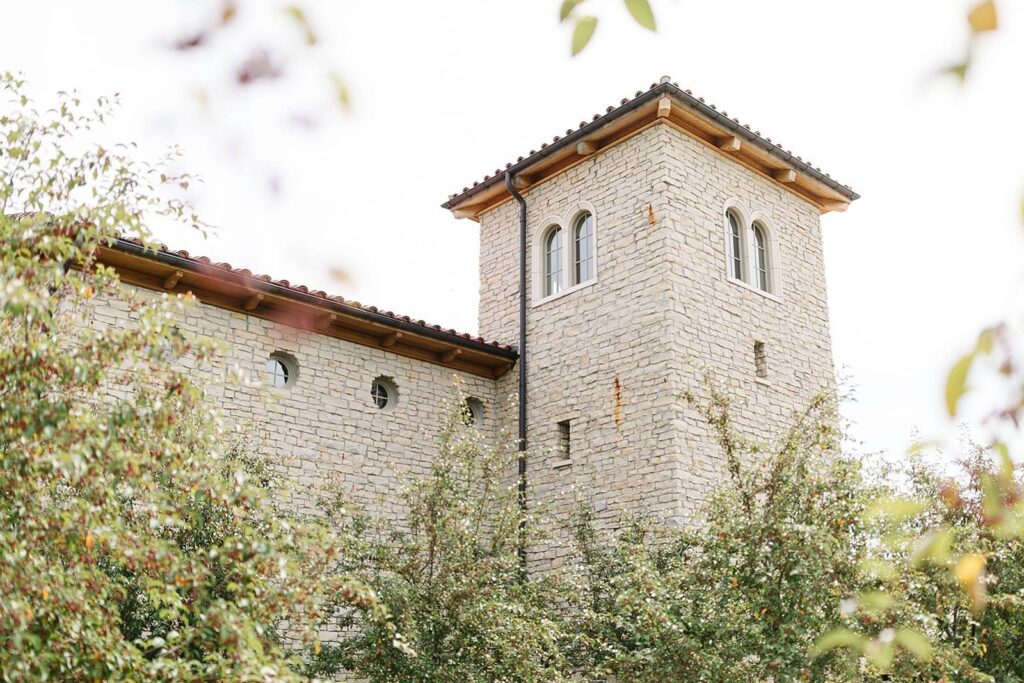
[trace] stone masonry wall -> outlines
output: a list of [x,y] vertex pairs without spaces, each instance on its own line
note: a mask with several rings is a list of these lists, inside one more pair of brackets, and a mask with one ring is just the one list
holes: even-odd
[[[557,215],[569,220],[581,201],[592,204],[596,220],[597,279],[592,284],[536,305],[538,297],[530,280],[527,333],[529,476],[531,503],[549,506],[552,541],[545,549],[533,549],[530,556],[537,568],[559,561],[571,547],[566,528],[579,502],[595,507],[599,521],[612,523],[638,511],[670,518],[679,517],[678,465],[667,366],[674,347],[664,332],[671,303],[666,268],[651,266],[663,262],[668,233],[649,222],[648,206],[657,199],[651,184],[668,178],[664,152],[652,146],[650,132],[644,132],[527,191],[528,268],[532,273],[539,235]],[[512,339],[517,327],[518,206],[509,201],[481,218],[481,283],[480,334]],[[570,421],[572,465],[560,467],[558,421]]]
[[[215,367],[195,370],[211,381],[209,392],[231,420],[251,436],[250,442],[295,483],[290,503],[303,512],[315,513],[315,493],[339,484],[352,500],[371,512],[400,520],[404,511],[397,494],[411,477],[425,474],[437,449],[446,412],[455,399],[457,389],[484,402],[485,415],[481,430],[493,436],[500,421],[496,381],[319,334],[299,331],[274,322],[202,304],[178,325],[184,331],[217,339],[227,345],[226,357]],[[262,376],[269,355],[277,350],[293,355],[300,367],[295,385],[269,392]],[[98,301],[91,314],[99,325],[118,325],[132,315],[125,300]],[[398,402],[382,411],[370,398],[371,382],[380,375],[392,379],[398,390]],[[246,383],[225,381],[229,368],[238,366]]]
[[[737,404],[734,417],[738,430],[750,436],[769,440],[784,431],[820,390],[833,391],[835,379],[831,347],[820,221],[817,208],[769,180],[706,145],[669,126],[659,126],[655,143],[666,152],[671,173],[661,196],[668,234],[667,262],[671,304],[670,329],[672,382],[678,391],[701,387],[703,367],[712,371],[719,384],[724,384]],[[679,407],[676,416],[683,512],[693,514],[704,500],[702,495],[725,475],[721,453],[704,421],[690,409]],[[726,207],[737,209],[746,224],[758,218],[770,230],[773,253],[774,297],[726,277]],[[754,341],[765,343],[768,369],[767,382],[755,376]]]
[[[704,368],[709,369],[744,406],[737,415],[740,430],[766,438],[786,427],[793,411],[833,378],[818,213],[814,207],[734,161],[661,122],[524,192],[528,207],[528,270],[533,272],[539,236],[555,216],[570,220],[576,208],[590,204],[596,217],[597,275],[594,283],[540,303],[531,277],[528,294],[528,407],[531,501],[548,507],[554,540],[531,555],[537,568],[560,564],[570,547],[565,527],[580,503],[594,507],[599,528],[616,527],[635,514],[650,515],[672,523],[686,523],[706,500],[709,489],[725,474],[722,456],[702,418],[678,397],[686,389],[701,391]],[[508,201],[482,217],[480,333],[489,338],[514,339],[517,325],[518,206]],[[757,211],[773,230],[781,293],[771,298],[726,278],[725,209],[729,200],[738,201],[748,217]],[[571,427],[571,465],[557,467],[558,422],[567,419]],[[766,343],[770,371],[767,383],[755,381],[753,341]]]

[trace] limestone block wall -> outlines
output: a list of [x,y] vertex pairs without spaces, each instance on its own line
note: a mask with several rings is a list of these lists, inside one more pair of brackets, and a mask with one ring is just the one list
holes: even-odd
[[[670,126],[659,126],[652,142],[665,152],[670,173],[660,196],[667,234],[666,262],[670,292],[671,381],[678,391],[701,387],[703,368],[710,369],[738,404],[733,416],[739,430],[753,437],[772,440],[787,428],[818,391],[833,389],[834,380],[819,213],[817,208],[741,164]],[[690,409],[677,410],[677,446],[684,511],[688,516],[700,507],[706,491],[724,476],[721,454],[703,420]],[[771,295],[729,278],[726,263],[727,208],[737,212],[744,228],[757,219],[770,233]],[[754,342],[763,343],[768,377],[756,377]]]
[[[579,207],[591,208],[596,218],[597,276],[593,283],[539,303],[538,280],[530,278],[528,296],[528,405],[531,501],[548,506],[553,542],[532,555],[538,566],[561,563],[570,545],[564,527],[580,503],[593,507],[601,527],[614,527],[639,513],[679,524],[691,519],[725,471],[721,454],[702,418],[679,398],[683,390],[701,389],[703,370],[710,369],[744,407],[737,415],[740,430],[766,439],[785,428],[792,412],[833,379],[818,212],[802,199],[667,124],[659,123],[524,192],[528,207],[528,271],[535,271],[540,235],[554,220],[568,221]],[[481,217],[481,273],[480,334],[489,338],[514,339],[517,327],[518,206],[508,201]],[[731,200],[747,215],[761,217],[773,230],[779,290],[770,297],[726,278],[725,208]],[[764,342],[770,367],[767,382],[755,381],[754,340]],[[570,423],[571,465],[560,466],[558,422]]]
[[[454,402],[457,389],[484,402],[485,416],[480,429],[487,435],[495,434],[501,421],[496,381],[319,334],[299,331],[274,322],[201,304],[177,324],[183,331],[220,340],[226,347],[225,357],[212,368],[195,369],[209,381],[210,391],[229,419],[249,432],[252,444],[294,482],[291,503],[299,510],[315,514],[315,495],[331,485],[340,485],[356,503],[373,513],[401,519],[404,511],[397,494],[411,477],[425,474],[437,449],[446,412]],[[268,393],[262,375],[268,357],[275,352],[286,352],[298,361],[298,375],[294,385]],[[97,302],[89,314],[98,325],[121,325],[133,315],[126,301],[108,299]],[[371,382],[380,375],[391,378],[398,390],[398,402],[382,411],[371,400]],[[236,366],[247,381],[242,384],[225,379]],[[140,289],[147,297],[161,295]]]
[[[663,262],[668,235],[658,224],[650,225],[648,207],[657,199],[652,186],[668,176],[664,152],[654,147],[648,130],[527,191],[529,233],[528,270],[534,271],[539,236],[557,217],[568,221],[578,207],[590,206],[596,218],[597,277],[593,283],[539,304],[533,279],[530,283],[527,332],[529,472],[531,502],[549,506],[552,543],[530,554],[540,566],[565,556],[570,545],[566,528],[579,503],[594,506],[600,521],[613,521],[641,511],[675,518],[679,512],[677,465],[668,362],[674,350],[665,329],[671,291]],[[481,218],[481,281],[480,334],[512,339],[517,328],[518,207],[510,201]],[[572,465],[560,466],[558,422],[569,420]]]

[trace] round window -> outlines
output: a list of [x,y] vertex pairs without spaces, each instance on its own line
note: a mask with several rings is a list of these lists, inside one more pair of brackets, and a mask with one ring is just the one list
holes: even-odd
[[383,377],[379,377],[373,381],[371,388],[371,398],[378,409],[384,409],[394,405],[397,399],[397,389],[391,380]]
[[484,409],[482,401],[474,397],[469,397],[463,402],[462,414],[465,424],[471,426],[479,426],[483,423]]
[[279,352],[274,352],[267,360],[265,366],[266,380],[269,385],[276,388],[283,388],[293,384],[298,374],[298,366],[293,356]]

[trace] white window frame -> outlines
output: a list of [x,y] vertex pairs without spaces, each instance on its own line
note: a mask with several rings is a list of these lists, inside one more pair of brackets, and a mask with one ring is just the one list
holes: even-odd
[[[596,234],[594,216],[592,212],[584,210],[578,212],[572,219],[569,232],[571,252],[570,261],[571,268],[570,272],[572,285],[576,286],[588,282],[596,277],[596,267],[595,250]],[[581,262],[577,232],[588,219],[590,224],[589,251],[587,258],[590,262],[590,276],[585,279],[581,279],[578,274],[578,267]]]
[[[580,290],[598,284],[600,273],[600,252],[601,236],[599,214],[594,205],[586,201],[577,201],[562,215],[550,215],[537,224],[542,227],[535,232],[530,256],[533,288],[531,294],[531,306],[537,306],[556,300]],[[574,230],[576,222],[583,213],[590,213],[593,233],[592,244],[593,276],[588,280],[575,284],[575,247]],[[555,226],[561,228],[563,237],[561,284],[560,292],[545,295],[545,243],[547,237]]]
[[[777,234],[772,221],[765,212],[759,210],[749,211],[739,200],[731,199],[725,203],[721,214],[723,225],[724,264],[726,281],[756,293],[768,299],[776,301],[781,301],[782,282]],[[762,290],[758,285],[757,279],[758,271],[756,255],[756,246],[753,227],[756,222],[763,228],[766,244],[767,278],[768,290]],[[733,265],[731,257],[732,232],[729,217],[730,212],[738,218],[740,229],[740,255],[744,270],[742,279],[733,276]]]
[[[370,406],[379,411],[384,412],[393,410],[398,403],[399,399],[399,390],[395,381],[392,377],[384,375],[378,375],[371,381],[370,390],[367,394],[370,400]],[[385,391],[387,395],[387,399],[384,406],[378,405],[373,395],[373,391],[376,385],[380,385]]]
[[[747,233],[749,223],[747,219],[747,213],[734,204],[727,208],[723,214],[725,233],[725,244],[726,272],[728,279],[746,284],[750,273]],[[739,254],[734,254],[733,242],[734,238],[731,217],[735,219],[738,230]],[[741,264],[741,273],[734,273],[734,267],[736,259]]]
[[[262,371],[265,386],[275,390],[281,390],[290,389],[297,383],[299,374],[299,365],[295,356],[287,352],[276,350],[269,354],[264,362],[264,366]],[[273,375],[267,368],[271,361],[278,363],[285,369],[285,381],[283,385],[279,386],[275,385],[273,379]]]
[[[753,229],[754,224],[759,224],[763,230],[766,242],[767,276],[767,291],[760,289],[755,282],[750,283],[753,288],[760,293],[770,298],[781,299],[782,291],[782,271],[779,265],[780,261],[778,250],[777,232],[771,219],[765,212],[758,210],[751,213],[749,236],[751,244],[755,244]],[[756,274],[756,255],[751,255],[752,268],[751,272]]]
[[[541,293],[545,298],[558,296],[566,287],[565,283],[566,273],[566,231],[564,227],[556,223],[546,227],[542,232],[539,256],[541,272]],[[557,237],[560,242],[557,248],[557,263],[551,264],[549,245]],[[549,265],[553,266],[549,272]],[[553,270],[556,265],[558,270]]]

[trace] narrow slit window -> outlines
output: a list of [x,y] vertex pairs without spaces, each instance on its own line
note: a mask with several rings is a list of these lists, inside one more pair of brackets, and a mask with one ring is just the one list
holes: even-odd
[[594,240],[593,217],[590,213],[583,213],[576,221],[573,232],[574,242],[574,259],[575,263],[574,284],[578,284],[594,279]]
[[740,223],[738,217],[733,211],[728,211],[727,216],[729,225],[728,250],[729,273],[730,277],[740,280],[744,280],[744,273],[742,251],[742,240]]
[[571,457],[571,429],[569,420],[566,420],[558,422],[558,443],[559,455],[562,460],[569,460]]
[[760,379],[768,379],[768,364],[766,344],[760,341],[754,341],[754,354],[755,376]]
[[557,226],[553,226],[545,238],[543,245],[544,296],[550,296],[562,290],[562,229]]
[[756,273],[757,279],[757,285],[762,291],[769,292],[769,280],[768,259],[767,240],[764,227],[758,223],[754,223],[753,228]]

